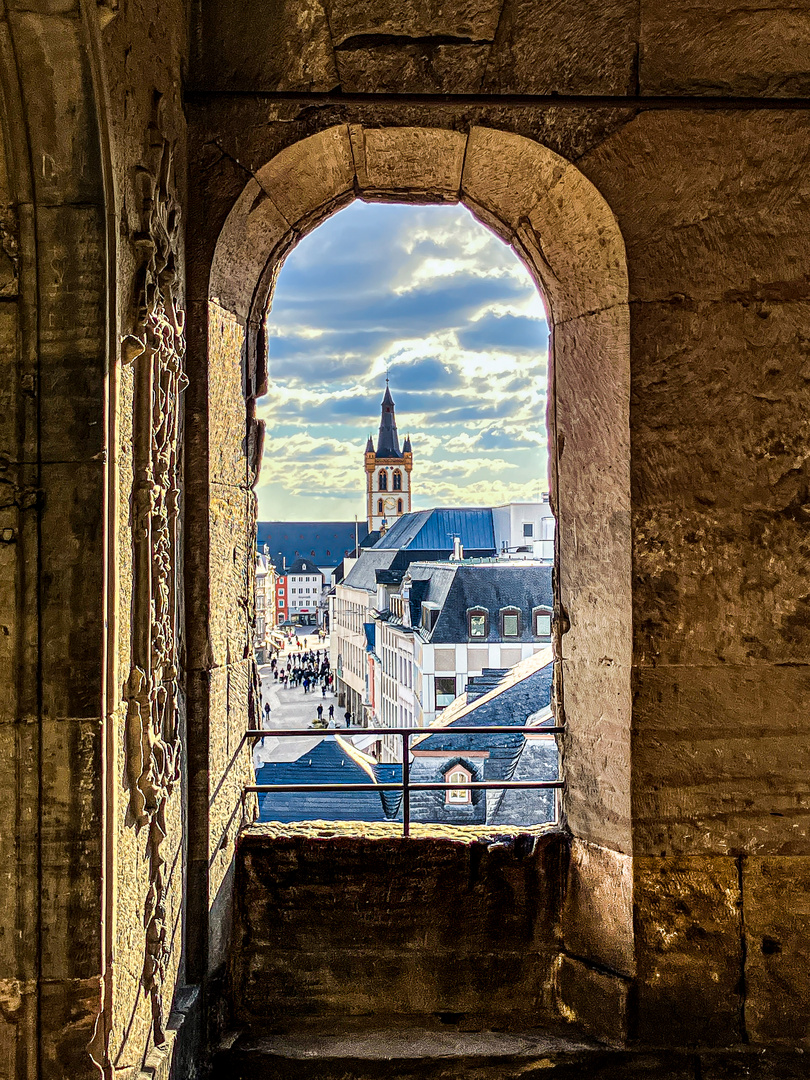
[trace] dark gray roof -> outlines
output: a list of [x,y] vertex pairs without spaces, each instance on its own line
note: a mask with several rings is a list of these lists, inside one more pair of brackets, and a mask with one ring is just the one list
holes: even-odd
[[425,560],[424,552],[372,547],[374,548],[361,550],[358,560],[346,575],[342,583],[347,586],[375,592],[378,580],[388,584],[396,584],[401,578],[402,572],[418,560],[426,566],[433,565]]
[[[510,789],[502,792],[488,818],[489,824],[529,826],[553,821],[555,816],[555,793],[553,789]],[[519,757],[510,777],[511,780],[553,780],[559,777],[559,755],[555,741],[549,738],[525,740]]]
[[[521,632],[514,642],[529,642],[535,640],[533,634],[532,609],[539,606],[551,608],[553,603],[552,566],[516,562],[476,564],[454,563],[455,571],[451,586],[441,604],[441,611],[429,639],[434,643],[468,641],[467,613],[470,608],[483,607],[489,612],[489,633],[485,640],[493,642],[502,640],[499,613],[503,607],[515,607],[521,610]],[[429,599],[433,600],[432,589]]]
[[359,558],[346,575],[343,582],[344,586],[365,590],[371,592],[376,592],[376,571],[389,569],[397,558],[399,553],[393,550],[379,550],[375,548],[361,551]]
[[[504,673],[488,700],[477,701],[446,726],[414,743],[415,757],[411,772],[414,780],[441,780],[453,763],[460,762],[473,773],[473,779],[500,780],[550,780],[558,777],[558,750],[554,739],[524,738],[526,720],[535,713],[548,707],[551,695],[553,663],[546,663],[544,667],[535,669],[516,681],[513,673]],[[473,792],[470,804],[446,804],[443,792],[414,792],[411,801],[413,820],[524,825],[540,824],[554,819],[554,794],[552,790],[534,790],[513,792]],[[515,733],[460,734],[453,730],[457,726],[515,726]],[[489,756],[484,759],[469,756],[470,751],[487,751]],[[419,757],[418,751],[444,752],[441,756]]]
[[295,560],[293,564],[287,568],[286,573],[295,575],[311,573],[321,573],[315,562],[310,558],[300,558]]
[[411,607],[411,622],[413,626],[419,626],[421,622],[421,603],[426,602],[441,608],[445,602],[452,586],[458,564],[414,562],[410,567],[411,583],[410,603]]
[[386,381],[386,388],[383,400],[381,404],[381,418],[376,453],[378,457],[387,458],[401,458],[395,416],[395,405]]

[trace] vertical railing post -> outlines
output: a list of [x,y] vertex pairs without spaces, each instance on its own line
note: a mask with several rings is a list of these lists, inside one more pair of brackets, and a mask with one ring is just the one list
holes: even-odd
[[402,736],[403,755],[402,762],[403,796],[403,836],[407,837],[410,833],[410,799],[409,776],[409,733],[405,732]]

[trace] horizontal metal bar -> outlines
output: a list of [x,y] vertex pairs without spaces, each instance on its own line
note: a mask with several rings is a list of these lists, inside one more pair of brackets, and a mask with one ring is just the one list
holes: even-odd
[[[246,786],[243,791],[256,793],[269,792],[289,793],[293,792],[370,791],[404,791],[406,784],[393,782],[378,783],[332,784],[277,784],[259,784]],[[407,783],[408,790],[432,791],[437,790],[520,790],[563,788],[564,781],[487,781],[463,783],[443,783],[439,782]]]
[[563,733],[566,729],[562,726],[536,727],[523,727],[514,725],[470,726],[453,725],[445,727],[430,727],[408,728],[401,727],[381,728],[328,728],[286,729],[282,728],[264,729],[250,729],[245,732],[245,738],[281,735],[296,737],[312,737],[320,734],[361,735],[382,735],[409,736],[425,734],[436,735],[448,733],[459,734],[511,733],[550,734]]

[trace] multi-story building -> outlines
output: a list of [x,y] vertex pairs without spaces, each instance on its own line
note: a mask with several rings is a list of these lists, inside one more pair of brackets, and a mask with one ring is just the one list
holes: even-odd
[[[389,588],[386,607],[381,603],[373,614],[378,677],[376,722],[383,726],[428,726],[456,699],[471,676],[479,676],[487,669],[507,670],[551,643],[553,598],[551,566],[540,562],[500,560],[414,563],[400,573],[400,587]],[[383,760],[398,760],[400,740],[393,737],[383,739]]]
[[254,648],[256,660],[262,664],[267,658],[267,652],[269,645],[269,636],[276,624],[275,572],[272,564],[266,554],[258,553],[256,558],[255,579],[255,597],[256,601],[254,639]]
[[[339,700],[349,708],[356,720],[376,721],[392,712],[391,696],[384,705],[381,677],[394,674],[383,670],[383,655],[369,643],[364,627],[373,625],[373,612],[387,610],[389,595],[397,592],[406,568],[416,562],[423,563],[462,557],[484,558],[499,555],[499,561],[533,560],[534,542],[512,544],[512,540],[521,541],[528,526],[542,534],[545,522],[554,520],[547,502],[491,508],[441,508],[411,513],[396,521],[371,547],[361,549],[358,557],[343,561],[344,578],[338,582],[331,597],[330,622],[332,663],[336,675]],[[408,685],[403,684],[392,715],[415,716],[421,711],[410,699]],[[449,692],[449,673],[440,675],[443,700]],[[462,677],[468,668],[460,667],[457,673]],[[550,581],[550,563],[545,567]],[[553,539],[548,547],[553,555]],[[363,649],[367,659],[360,660]]]
[[316,625],[319,607],[324,585],[324,574],[312,560],[300,558],[280,575],[286,579],[286,605],[287,619],[299,625]]

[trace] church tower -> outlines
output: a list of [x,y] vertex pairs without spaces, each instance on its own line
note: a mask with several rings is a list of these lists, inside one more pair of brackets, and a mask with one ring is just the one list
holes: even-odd
[[386,378],[386,390],[381,406],[381,419],[376,450],[370,435],[366,446],[365,461],[367,496],[367,518],[370,531],[378,530],[383,532],[399,517],[411,511],[411,474],[413,462],[411,443],[408,436],[400,452],[396,423],[394,402]]

